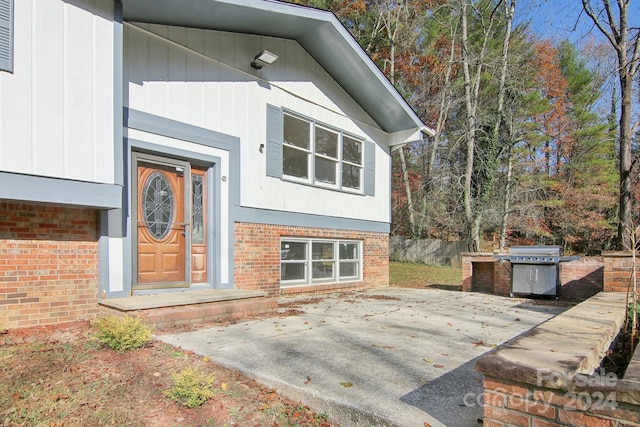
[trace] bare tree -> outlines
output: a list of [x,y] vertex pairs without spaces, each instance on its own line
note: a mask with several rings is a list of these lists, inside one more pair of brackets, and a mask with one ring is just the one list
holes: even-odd
[[[632,113],[634,80],[638,70],[640,55],[640,29],[636,27],[629,27],[628,12],[630,0],[616,0],[617,10],[614,10],[611,0],[582,0],[583,9],[587,15],[598,29],[607,39],[615,51],[617,59],[617,72],[620,86],[621,98],[621,103],[618,134],[619,142],[619,172],[620,176],[619,197],[618,245],[621,249],[631,247],[630,234],[626,231],[631,229],[632,219],[631,175],[632,161],[632,142],[633,134]],[[594,7],[594,3],[599,4],[598,8]]]
[[[485,60],[491,39],[494,35],[494,26],[496,22],[496,13],[503,0],[499,0],[487,16],[484,12],[475,9],[475,4],[473,0],[461,0],[461,28],[462,66],[464,82],[464,100],[466,111],[466,127],[465,131],[466,145],[466,162],[463,185],[465,218],[467,225],[467,235],[473,244],[475,250],[480,250],[480,231],[483,212],[476,204],[472,192],[472,183],[474,168],[474,158],[477,142],[479,95],[482,74],[486,65]],[[469,24],[468,19],[469,9],[473,9],[479,19],[482,30],[482,41],[478,52],[474,55],[471,50],[471,43],[469,37]]]

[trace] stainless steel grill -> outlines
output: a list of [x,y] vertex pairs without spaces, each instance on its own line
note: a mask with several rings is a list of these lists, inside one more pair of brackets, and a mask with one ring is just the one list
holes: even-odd
[[559,263],[579,259],[579,257],[568,257],[562,256],[562,248],[559,246],[517,246],[511,248],[508,256],[498,254],[497,258],[508,260],[511,264],[511,295],[517,294],[524,295],[535,295],[558,296],[560,287],[559,268]]

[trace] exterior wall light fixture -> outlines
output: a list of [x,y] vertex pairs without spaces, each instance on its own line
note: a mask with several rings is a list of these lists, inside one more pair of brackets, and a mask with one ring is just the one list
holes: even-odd
[[270,65],[278,59],[278,56],[266,50],[264,50],[257,55],[256,55],[250,65],[254,68],[258,70],[262,68],[266,65]]

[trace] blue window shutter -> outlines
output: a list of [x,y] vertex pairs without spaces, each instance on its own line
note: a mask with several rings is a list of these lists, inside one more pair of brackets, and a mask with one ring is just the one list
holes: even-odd
[[375,144],[369,140],[364,143],[364,194],[368,196],[375,196]]
[[282,110],[278,107],[267,104],[267,111],[266,136],[266,176],[281,178],[283,171],[283,117]]
[[0,70],[13,72],[13,0],[0,0]]

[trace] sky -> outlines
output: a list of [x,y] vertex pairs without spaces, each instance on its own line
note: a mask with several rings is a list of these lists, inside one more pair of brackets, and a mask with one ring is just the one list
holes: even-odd
[[[567,38],[578,45],[583,38],[592,36],[603,37],[598,29],[593,27],[590,18],[583,13],[581,0],[517,0],[515,18],[520,21],[531,20],[531,28],[534,33],[542,35],[546,38],[561,40]],[[629,13],[629,26],[640,27],[640,0],[630,0]],[[592,0],[596,8],[602,0]],[[617,0],[611,0],[615,11]]]

